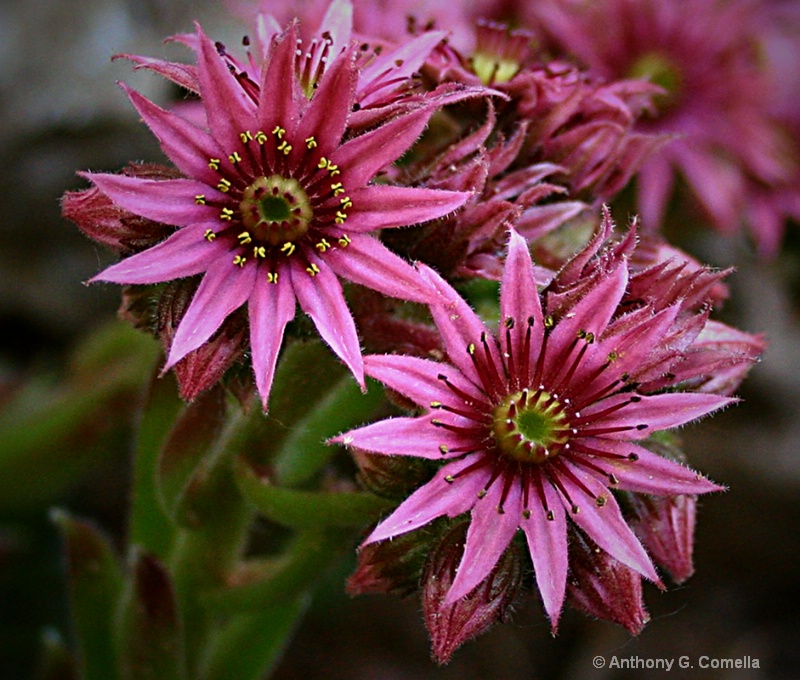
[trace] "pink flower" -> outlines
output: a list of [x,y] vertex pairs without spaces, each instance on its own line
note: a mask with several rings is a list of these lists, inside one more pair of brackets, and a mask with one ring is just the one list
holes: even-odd
[[[657,228],[663,221],[677,175],[681,175],[714,225],[723,232],[732,233],[746,220],[762,252],[770,254],[778,249],[786,215],[797,212],[797,204],[787,204],[786,196],[799,190],[800,170],[795,157],[798,142],[782,132],[771,107],[775,98],[766,49],[773,33],[765,3],[755,3],[748,0],[688,0],[680,3],[667,0],[612,0],[596,4],[570,0],[545,0],[518,6],[563,50],[578,58],[595,76],[611,81],[629,78],[646,79],[664,88],[664,94],[657,98],[649,120],[640,121],[639,130],[674,135],[674,139],[644,165],[638,178],[639,208],[646,228]],[[773,196],[768,209],[753,203]]]
[[338,276],[404,300],[427,302],[432,296],[416,270],[368,233],[437,218],[461,206],[470,193],[370,184],[372,179],[417,140],[433,110],[431,105],[420,104],[358,136],[346,134],[358,80],[352,47],[328,66],[310,100],[301,90],[295,66],[295,29],[276,38],[261,71],[259,88],[229,70],[227,60],[198,27],[198,82],[207,130],[125,88],[135,107],[159,140],[165,154],[185,176],[175,179],[153,179],[136,176],[87,173],[86,177],[119,208],[152,221],[178,227],[165,240],[104,270],[92,280],[127,284],[152,284],[200,274],[204,276],[172,339],[165,370],[208,341],[233,311],[248,305],[250,346],[257,387],[266,408],[274,371],[286,324],[294,317],[296,301],[313,320],[320,334],[363,385],[363,365],[355,325],[344,298]]
[[[598,249],[595,242],[573,260],[548,288],[543,302],[537,292],[530,255],[522,237],[512,230],[501,287],[499,329],[494,334],[449,285],[429,268],[422,271],[441,298],[431,309],[450,363],[396,355],[366,356],[365,371],[425,410],[423,416],[390,418],[340,435],[333,441],[376,454],[419,457],[442,462],[439,471],[378,525],[365,542],[366,546],[409,532],[441,516],[454,517],[469,512],[472,516],[457,574],[443,603],[452,603],[470,594],[490,573],[521,528],[532,559],[536,581],[554,631],[564,602],[570,557],[568,530],[579,530],[620,565],[658,584],[659,579],[651,559],[629,526],[616,499],[614,490],[658,495],[699,494],[721,489],[685,466],[655,454],[638,442],[657,432],[679,426],[734,402],[729,397],[682,390],[679,381],[666,376],[684,358],[678,348],[692,342],[686,317],[695,316],[679,296],[659,306],[657,296],[671,294],[673,285],[649,291],[655,300],[630,307],[625,295],[630,278],[628,262],[633,233],[619,245],[596,254],[597,265],[586,286],[577,287],[570,279]],[[644,388],[638,380],[651,381],[659,375],[655,390]],[[701,375],[706,368],[699,364],[693,371]]]

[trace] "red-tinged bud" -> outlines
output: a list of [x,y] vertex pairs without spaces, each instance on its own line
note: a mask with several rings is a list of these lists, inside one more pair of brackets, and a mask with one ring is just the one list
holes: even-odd
[[406,497],[415,489],[430,478],[431,474],[429,465],[426,460],[402,456],[384,456],[372,454],[354,448],[351,452],[354,460],[359,469],[358,480],[366,489],[379,496],[394,499],[401,499]]
[[633,635],[638,635],[650,618],[644,607],[642,596],[641,576],[609,555],[576,531],[573,535],[570,545],[570,573],[567,584],[567,593],[570,603],[577,609],[589,615],[616,623],[624,627]]
[[[239,309],[227,317],[218,331],[205,343],[196,350],[190,352],[175,365],[174,369],[179,385],[181,397],[188,401],[194,400],[197,396],[217,383],[222,377],[243,355],[248,344],[247,323],[245,310]],[[168,284],[159,300],[158,313],[158,334],[166,352],[171,347],[175,333],[196,289],[197,280],[183,279]]]
[[422,581],[422,600],[425,622],[432,642],[432,657],[440,664],[446,664],[458,648],[464,643],[487,631],[494,623],[508,621],[522,583],[522,561],[520,552],[513,542],[500,558],[489,576],[465,597],[450,604],[446,604],[446,597],[455,579],[466,536],[467,523],[461,523],[446,533],[429,556],[424,569]]
[[[163,240],[174,231],[174,227],[159,223],[136,215],[115,205],[99,188],[94,187],[86,190],[66,192],[62,199],[62,214],[76,224],[82,232],[90,238],[124,255],[145,250]],[[123,170],[123,174],[144,179],[164,179],[176,176],[175,171],[167,167],[153,164],[132,164]]]
[[660,497],[632,494],[630,504],[634,515],[629,521],[631,526],[644,545],[655,562],[668,571],[675,583],[682,583],[694,573],[693,558],[693,548],[697,497],[690,495]]
[[420,577],[424,563],[436,533],[427,527],[419,530],[403,534],[388,541],[367,544],[359,550],[356,569],[346,582],[346,591],[352,596],[367,594],[392,594],[406,596],[416,591],[419,587]]

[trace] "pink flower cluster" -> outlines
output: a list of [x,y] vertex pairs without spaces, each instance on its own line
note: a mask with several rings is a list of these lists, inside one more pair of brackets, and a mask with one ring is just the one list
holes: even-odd
[[[400,503],[366,538],[349,589],[354,593],[421,590],[435,657],[445,662],[459,644],[504,617],[531,571],[554,632],[565,602],[638,632],[647,618],[641,598],[641,578],[663,585],[657,566],[680,582],[691,574],[695,497],[721,488],[686,466],[673,429],[734,403],[732,395],[763,348],[761,339],[710,319],[712,307],[726,295],[723,272],[712,271],[663,241],[654,230],[664,219],[675,171],[681,171],[717,226],[727,231],[761,210],[769,219],[749,223],[763,251],[775,252],[798,170],[780,147],[771,111],[759,109],[761,81],[745,47],[749,4],[615,0],[589,5],[556,0],[511,4],[530,32],[501,25],[510,4],[432,2],[263,3],[246,53],[236,56],[201,30],[173,38],[195,54],[193,64],[123,55],[185,89],[191,102],[165,109],[123,85],[135,109],[159,141],[171,165],[131,165],[120,174],[83,173],[94,187],[64,196],[64,214],[123,258],[91,279],[127,285],[122,315],[160,336],[185,398],[190,400],[244,365],[266,411],[282,346],[300,340],[297,305],[363,388],[366,374],[387,386],[401,414],[342,434],[331,441],[351,448],[366,485]],[[645,227],[616,233],[607,207],[636,177]],[[703,39],[679,31],[681,11],[716,28]],[[463,296],[470,290],[496,288],[479,313]]]

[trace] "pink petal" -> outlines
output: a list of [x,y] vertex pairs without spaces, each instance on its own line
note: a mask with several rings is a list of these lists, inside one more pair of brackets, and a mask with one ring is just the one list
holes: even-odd
[[173,163],[186,175],[211,185],[216,185],[219,175],[208,166],[209,158],[225,158],[214,139],[207,132],[175,114],[164,110],[123,84],[121,86],[128,94],[133,104],[148,126],[158,139],[164,152]]
[[[626,522],[612,493],[591,474],[562,458],[559,463],[563,468],[553,472],[569,495],[569,500],[562,498],[562,504],[567,510],[570,519],[578,525],[599,547],[630,568],[654,582],[659,582],[658,576],[647,554]],[[564,467],[578,479],[578,483],[565,473]],[[602,506],[598,503],[602,498]]]
[[327,263],[314,258],[312,254],[306,253],[310,264],[316,264],[319,271],[313,276],[307,272],[297,258],[293,258],[290,270],[292,285],[302,310],[311,317],[320,335],[351,371],[361,387],[365,389],[363,365],[359,341],[354,321],[345,301],[341,284]]
[[250,339],[253,367],[258,391],[261,398],[264,411],[266,411],[278,356],[282,343],[286,324],[294,318],[296,305],[294,293],[289,276],[288,267],[283,272],[279,272],[278,283],[274,284],[267,282],[262,271],[258,276],[248,303],[249,309]]
[[[463,454],[464,447],[470,446],[474,443],[471,439],[432,424],[437,414],[431,413],[418,417],[397,417],[384,420],[344,433],[330,440],[331,442],[353,447],[364,451],[389,455],[397,455],[442,460]],[[460,449],[462,453],[442,453],[442,445],[448,449]]]
[[[502,280],[500,299],[500,328],[499,337],[503,353],[512,360],[516,369],[511,377],[513,381],[520,376],[520,366],[526,372],[531,363],[531,358],[539,355],[544,333],[543,315],[539,296],[533,272],[533,266],[527,243],[515,230],[511,228],[509,237],[508,254]],[[524,349],[530,328],[529,350],[525,356]],[[515,382],[514,388],[518,389],[524,386]],[[508,323],[514,323],[510,329]]]
[[351,139],[336,150],[330,160],[341,168],[341,180],[351,191],[366,185],[378,172],[401,156],[422,133],[433,111],[432,107],[422,106],[417,109],[399,116],[375,129]]
[[257,267],[253,266],[238,268],[228,257],[219,257],[209,268],[176,331],[164,370],[169,369],[190,352],[199,347],[211,337],[229,314],[241,306],[249,297],[253,289]]
[[488,576],[513,538],[519,526],[521,515],[521,495],[518,480],[514,481],[503,504],[504,513],[499,511],[503,488],[502,479],[498,479],[488,490],[487,494],[482,498],[478,499],[472,508],[470,525],[467,534],[464,552],[457,571],[457,575],[445,599],[445,604],[450,604],[467,595],[482,581]]
[[209,268],[227,249],[223,244],[216,242],[209,242],[203,237],[208,225],[197,224],[181,228],[164,241],[153,247],[124,259],[118,263],[109,267],[92,278],[90,282],[103,281],[124,284],[151,284],[180,278],[197,274]]
[[375,238],[362,235],[353,235],[347,247],[330,249],[326,254],[325,261],[339,276],[394,298],[424,303],[430,303],[436,295],[425,284],[418,271],[404,260],[390,251]]
[[[275,36],[271,44],[268,64],[263,73],[257,117],[259,128],[269,134],[277,126],[283,127],[292,135],[299,119],[301,99],[305,99],[299,89],[295,72],[297,33],[296,26],[292,25],[289,30],[279,36]],[[268,144],[263,148],[274,154],[274,146]]]
[[558,320],[548,339],[548,356],[545,383],[554,382],[557,375],[565,370],[570,355],[575,348],[575,343],[580,330],[598,337],[604,331],[624,294],[628,279],[627,265],[623,264],[599,280],[568,312],[563,319]]
[[391,89],[397,89],[397,83],[403,82],[411,78],[421,67],[430,53],[448,34],[444,31],[428,31],[409,41],[392,51],[385,51],[367,64],[363,69],[360,76],[358,86],[359,91],[367,90],[363,97],[358,98],[362,108],[369,106],[374,102],[380,101],[387,87]]
[[[431,402],[435,401],[452,405],[457,405],[461,408],[485,404],[485,395],[450,365],[416,357],[399,355],[368,355],[364,359],[366,373],[426,409],[431,408]],[[442,375],[456,388],[472,398],[466,403],[448,387],[444,380],[438,378]]]
[[481,337],[485,335],[494,366],[500,366],[499,353],[494,339],[481,320],[458,293],[433,270],[424,265],[420,265],[420,272],[424,278],[439,295],[438,302],[430,307],[434,321],[442,336],[442,340],[449,359],[468,378],[477,386],[481,386],[482,382],[468,350],[469,345],[475,345],[482,361],[483,351]]
[[723,491],[724,487],[715,484],[692,469],[650,451],[644,447],[633,443],[596,438],[583,438],[580,446],[596,451],[617,454],[620,458],[586,455],[575,455],[571,458],[576,465],[582,465],[584,459],[614,478],[613,487],[635,492],[658,495],[695,494]]
[[224,196],[204,183],[188,179],[151,180],[123,175],[92,173],[79,173],[94,184],[119,207],[146,218],[162,223],[181,227],[200,222],[213,222],[219,217],[219,210],[208,205],[198,205],[194,199],[198,194],[203,194],[207,197],[224,198]]
[[[470,510],[477,500],[477,495],[488,480],[489,472],[487,468],[482,468],[456,478],[457,473],[475,462],[475,456],[469,456],[462,460],[456,461],[441,468],[430,481],[418,489],[407,499],[387,518],[381,522],[364,542],[368,544],[402,534],[424,525],[440,516],[445,515],[452,518]],[[445,477],[456,477],[452,482],[447,482]]]
[[[525,533],[534,568],[534,572],[545,610],[550,618],[552,631],[556,630],[565,597],[568,562],[566,515],[556,490],[544,479],[541,487],[544,497],[544,504],[537,497],[537,490],[530,488],[531,501],[529,505],[530,517],[521,521],[520,525]],[[552,519],[548,519],[548,512],[551,512]]]
[[[581,417],[590,421],[582,428],[582,432],[591,435],[592,430],[609,428],[626,427],[631,429],[607,435],[614,439],[643,439],[655,432],[679,426],[738,401],[737,399],[710,394],[700,393],[679,392],[644,396],[622,393],[602,400],[580,411]],[[637,400],[607,415],[591,419],[592,415],[631,400]]]
[[204,104],[211,133],[222,147],[230,151],[240,145],[239,135],[253,126],[254,122],[255,106],[253,101],[233,75],[210,39],[196,26],[199,39],[198,71],[201,95]]
[[461,207],[472,194],[468,192],[463,192],[385,185],[371,185],[349,193],[353,206],[353,212],[349,215],[345,225],[348,231],[361,232],[411,225],[442,217]]
[[643,225],[648,230],[655,230],[661,226],[667,203],[673,188],[673,172],[667,161],[656,156],[648,161],[640,170],[637,181],[638,203]]
[[[347,119],[352,109],[357,78],[357,72],[354,65],[352,50],[346,50],[327,67],[294,135],[297,140],[304,140],[312,136],[316,139],[318,144],[315,157],[328,156],[339,146],[346,127]],[[298,146],[300,154],[307,156],[305,147]]]

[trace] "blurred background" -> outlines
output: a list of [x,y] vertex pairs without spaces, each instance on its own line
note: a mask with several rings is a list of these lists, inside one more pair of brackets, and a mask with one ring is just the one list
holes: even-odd
[[[0,290],[0,422],[14,439],[12,461],[10,440],[0,442],[4,478],[0,479],[0,680],[35,678],[39,648],[56,634],[70,640],[64,557],[49,511],[56,506],[93,521],[123,545],[129,485],[130,445],[137,395],[148,376],[140,371],[156,353],[155,342],[143,336],[134,340],[113,324],[119,297],[117,288],[82,284],[113,258],[60,217],[59,198],[65,190],[85,187],[75,170],[117,170],[130,160],[160,160],[160,151],[114,82],[122,79],[161,102],[175,94],[155,76],[134,72],[125,61],[110,62],[111,54],[126,52],[180,58],[182,49],[162,44],[163,37],[188,30],[196,17],[213,37],[238,46],[245,28],[225,17],[218,3],[153,0],[5,0],[0,5]],[[433,666],[417,598],[347,597],[342,590],[347,567],[327,578],[274,677],[337,680],[600,678],[662,677],[663,671],[595,669],[593,656],[656,658],[755,658],[761,668],[744,670],[685,670],[680,678],[800,678],[800,428],[800,317],[800,232],[792,225],[779,258],[759,262],[745,241],[723,240],[709,231],[680,234],[683,247],[716,266],[737,265],[722,319],[747,331],[766,333],[770,348],[740,392],[744,403],[683,433],[691,463],[731,490],[703,500],[698,515],[695,577],[663,593],[647,585],[645,598],[653,620],[635,640],[623,630],[567,610],[557,638],[552,638],[538,602],[532,597],[513,620],[461,649],[447,668]],[[62,384],[87,385],[82,424],[52,445],[53,418],[66,417],[68,404],[57,401]],[[107,365],[133,372],[115,380],[113,390],[98,393]],[[118,346],[131,354],[128,369],[108,360]],[[83,340],[111,323],[101,340],[87,349]]]

